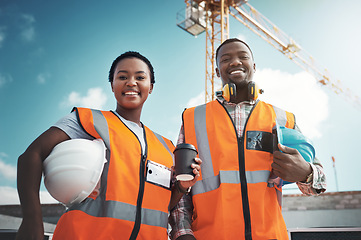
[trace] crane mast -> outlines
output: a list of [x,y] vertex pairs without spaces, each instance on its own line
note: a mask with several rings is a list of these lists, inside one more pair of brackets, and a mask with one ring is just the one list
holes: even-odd
[[206,11],[206,19],[206,30],[205,28],[206,36],[206,60],[205,93],[205,102],[209,101],[214,100],[215,96],[215,83],[216,75],[215,71],[216,65],[216,58],[215,60],[216,49],[223,41],[229,38],[229,16],[228,9],[224,5],[224,1],[221,1],[221,3],[215,3],[211,1],[206,1],[205,7]]
[[215,99],[215,86],[216,74],[215,70],[216,66],[215,58],[216,48],[225,40],[229,38],[229,9],[228,5],[225,1],[207,0],[185,0],[186,5],[185,16],[184,18],[182,14],[184,11],[177,13],[178,26],[195,36],[196,36],[206,31],[206,55],[205,62],[206,60],[205,79],[205,103]]
[[201,25],[201,31],[191,33],[188,29],[179,24],[177,25],[195,36],[205,31],[206,33],[206,75],[205,98],[205,102],[213,100],[215,91],[214,87],[215,79],[215,50],[217,46],[229,37],[229,14],[263,39],[303,69],[313,75],[319,84],[327,87],[332,91],[351,103],[356,109],[361,110],[361,103],[359,97],[353,93],[349,88],[344,88],[339,80],[335,80],[330,74],[327,69],[319,65],[312,56],[305,51],[302,47],[248,3],[248,0],[185,0],[186,8],[189,12],[189,8],[197,9],[198,14],[193,14],[186,16],[184,22],[188,21],[196,16],[197,20],[193,21],[194,26]]

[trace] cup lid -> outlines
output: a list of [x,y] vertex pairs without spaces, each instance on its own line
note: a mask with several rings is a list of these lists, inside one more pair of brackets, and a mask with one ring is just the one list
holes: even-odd
[[176,150],[181,149],[188,149],[193,150],[198,153],[196,149],[192,144],[182,143],[180,144],[178,144],[173,152],[173,154]]

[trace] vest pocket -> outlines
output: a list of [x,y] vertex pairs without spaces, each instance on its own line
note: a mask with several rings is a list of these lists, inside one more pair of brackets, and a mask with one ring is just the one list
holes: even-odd
[[249,150],[254,150],[263,151],[271,153],[273,153],[273,134],[269,132],[259,131],[247,131],[246,134],[246,148]]

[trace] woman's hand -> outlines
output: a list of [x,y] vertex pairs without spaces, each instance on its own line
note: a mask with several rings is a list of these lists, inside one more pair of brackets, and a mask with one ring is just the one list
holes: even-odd
[[40,240],[44,239],[44,229],[42,220],[37,217],[32,218],[34,219],[29,219],[23,218],[22,222],[16,236],[16,240]]
[[185,190],[189,189],[188,188],[193,186],[197,181],[200,175],[200,173],[202,161],[200,158],[194,158],[194,159],[196,163],[192,163],[191,166],[193,169],[193,173],[195,174],[195,178],[194,176],[193,180],[185,181],[179,181],[180,187]]

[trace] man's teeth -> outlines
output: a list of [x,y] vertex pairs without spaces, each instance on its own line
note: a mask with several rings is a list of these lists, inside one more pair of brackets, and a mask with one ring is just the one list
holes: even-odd
[[231,74],[238,74],[244,72],[240,70],[235,70],[230,73]]

